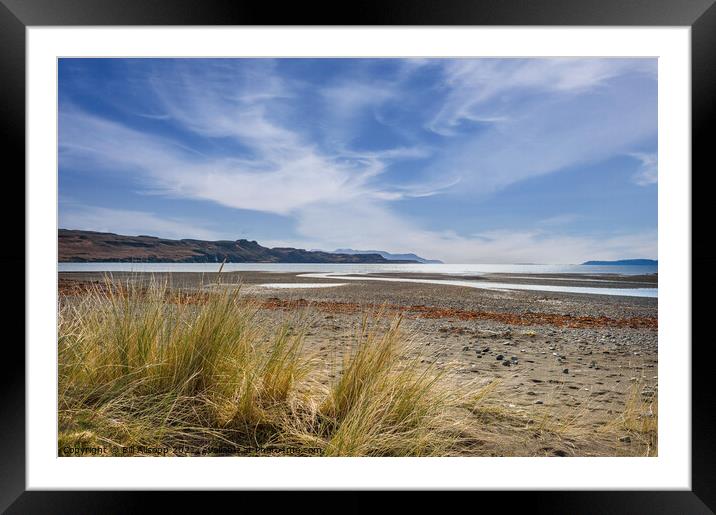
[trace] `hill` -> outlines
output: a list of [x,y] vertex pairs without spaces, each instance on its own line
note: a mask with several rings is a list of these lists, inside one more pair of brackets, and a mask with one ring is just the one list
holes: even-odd
[[417,260],[389,260],[376,253],[360,254],[349,254],[312,251],[287,247],[267,248],[256,242],[243,239],[232,241],[207,241],[191,239],[172,240],[143,235],[139,236],[129,236],[100,232],[58,229],[58,261],[63,262],[175,262],[220,263],[225,260],[231,263],[417,263]]
[[395,254],[384,251],[376,250],[365,250],[343,249],[335,249],[334,253],[358,255],[363,254],[376,254],[380,255],[386,259],[392,261],[409,261],[430,264],[442,264],[442,261],[438,260],[425,259],[413,253]]
[[626,260],[604,261],[588,261],[581,264],[584,265],[594,265],[607,266],[611,265],[618,266],[658,266],[658,260],[644,259],[624,259]]

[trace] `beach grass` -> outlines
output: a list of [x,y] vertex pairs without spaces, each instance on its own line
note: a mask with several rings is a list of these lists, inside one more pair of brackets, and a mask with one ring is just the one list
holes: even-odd
[[269,332],[258,323],[256,306],[240,294],[240,289],[217,289],[201,296],[201,302],[187,302],[184,295],[155,280],[146,285],[109,281],[73,302],[61,302],[59,314],[59,453],[66,455],[78,454],[77,448],[100,447],[115,455],[165,448],[168,454],[256,454],[273,453],[356,456],[444,455],[459,451],[461,433],[471,413],[460,406],[478,392],[450,387],[438,371],[417,365],[417,358],[404,359],[411,354],[411,341],[402,333],[398,317],[385,329],[377,327],[376,318],[367,315],[337,379],[328,385],[320,381],[323,368],[316,358],[302,348],[306,324],[300,314],[291,316]]
[[[365,312],[342,359],[327,368],[326,359],[303,347],[311,318],[303,308],[284,312],[277,324],[267,324],[260,316],[260,305],[242,293],[241,289],[214,284],[199,291],[184,292],[154,278],[147,281],[115,281],[109,276],[83,294],[60,299],[58,329],[58,454],[62,456],[134,456],[138,455],[349,456],[558,455],[618,455],[625,453],[654,456],[657,448],[657,399],[635,385],[623,406],[595,432],[582,416],[589,407],[530,411],[510,408],[504,392],[499,391],[500,381],[483,378],[457,380],[450,363],[438,368],[421,349],[419,338],[405,331],[400,317],[381,309]],[[625,452],[624,438],[634,442]]]

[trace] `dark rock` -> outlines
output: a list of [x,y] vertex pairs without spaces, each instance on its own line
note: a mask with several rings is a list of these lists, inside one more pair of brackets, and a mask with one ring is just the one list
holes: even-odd
[[496,356],[496,360],[498,360],[499,361],[504,359],[504,356],[501,354],[500,354]]
[[568,368],[564,368],[562,372],[565,374],[568,374],[569,373],[569,369]]

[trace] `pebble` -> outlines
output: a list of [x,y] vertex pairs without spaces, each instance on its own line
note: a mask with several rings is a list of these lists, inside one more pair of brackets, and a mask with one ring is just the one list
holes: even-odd
[[504,359],[504,356],[501,354],[500,354],[496,356],[496,360],[498,360],[499,361]]
[[569,373],[569,369],[567,368],[566,368],[561,371],[565,374],[568,374]]

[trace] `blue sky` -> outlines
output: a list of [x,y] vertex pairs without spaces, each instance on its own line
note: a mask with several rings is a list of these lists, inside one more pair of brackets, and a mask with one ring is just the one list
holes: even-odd
[[181,238],[258,240],[263,245],[333,250],[346,247],[414,253],[452,263],[573,263],[590,259],[657,258],[657,63],[655,59],[555,59],[61,59],[59,66],[59,226],[64,228]]

